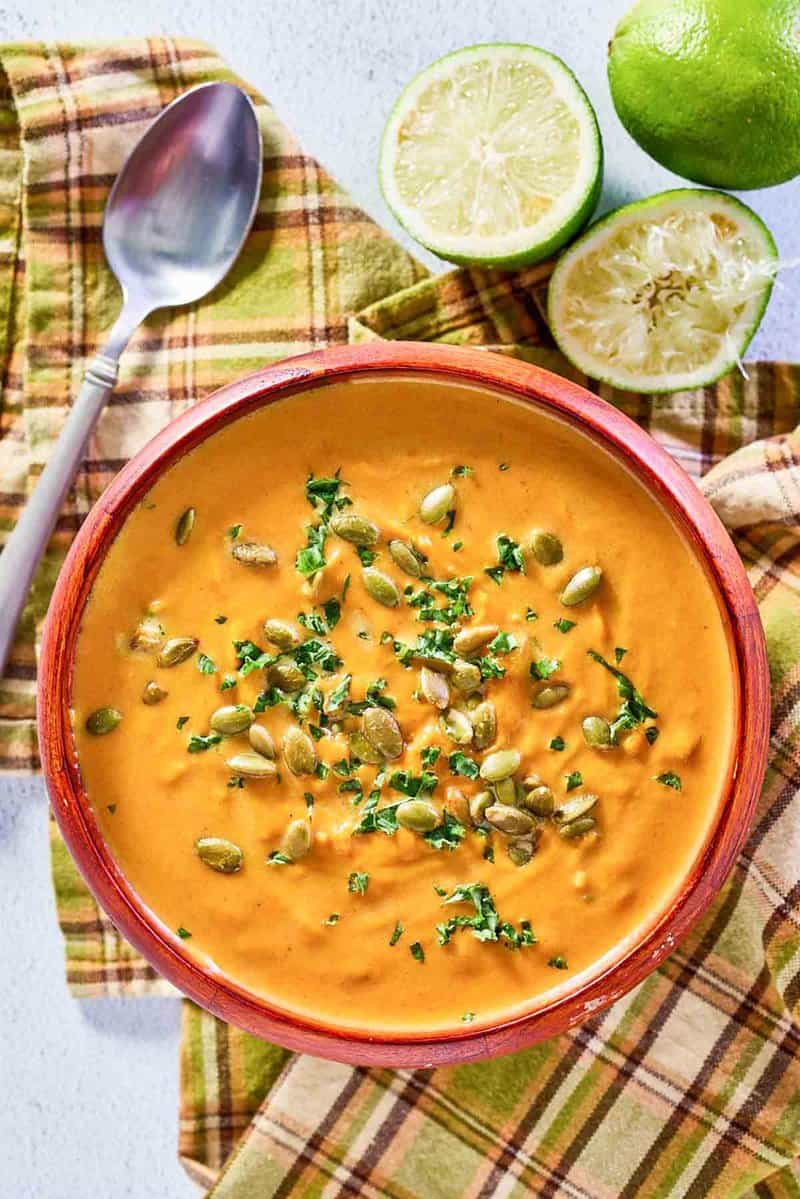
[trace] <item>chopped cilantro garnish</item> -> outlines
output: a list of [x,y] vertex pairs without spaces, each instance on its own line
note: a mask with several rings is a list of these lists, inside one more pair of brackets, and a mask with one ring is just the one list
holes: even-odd
[[565,970],[569,969],[567,959],[561,955],[558,955],[548,960],[548,966],[558,970]]
[[576,622],[562,617],[555,621],[553,627],[565,635],[567,633],[576,626]]
[[449,755],[449,767],[452,774],[470,779],[474,779],[478,777],[479,771],[478,763],[472,758],[460,751],[456,751]]
[[549,744],[549,749],[556,751],[563,751],[567,744],[561,736],[557,736],[552,738]]
[[215,623],[221,625],[227,623],[228,617],[224,615],[219,615],[215,617]]
[[326,712],[329,714],[335,713],[344,706],[349,696],[352,679],[352,675],[346,674],[342,680],[330,693],[327,699],[326,706]]
[[506,462],[500,462],[498,469],[502,472],[507,471],[510,467],[510,463]]
[[243,777],[236,774],[232,774],[226,786],[230,789],[243,789],[245,786],[245,781]]
[[323,921],[324,926],[332,926],[337,924],[340,919],[340,913],[331,913],[324,922]]
[[494,849],[491,843],[488,843],[484,849],[483,856],[484,860],[488,861],[490,864],[494,864],[495,858]]
[[344,794],[353,794],[357,797],[352,803],[359,803],[363,797],[363,789],[359,780],[355,778],[351,778],[339,784],[338,791]]
[[349,499],[340,495],[342,481],[337,475],[332,478],[315,478],[312,473],[306,483],[306,497],[320,518],[319,523],[306,527],[307,545],[297,552],[295,563],[297,571],[305,577],[312,577],[325,566],[324,548],[330,519],[334,512],[350,503]]
[[679,776],[675,773],[671,771],[667,771],[655,776],[655,780],[665,786],[678,791],[682,791],[682,782]]
[[658,713],[648,706],[642,695],[635,687],[629,677],[608,662],[594,650],[588,650],[589,656],[612,674],[616,681],[618,693],[622,700],[617,717],[611,724],[612,743],[616,744],[618,736],[621,731],[633,729],[648,718],[657,719]]
[[192,936],[191,932],[183,926],[179,926],[176,931],[178,936],[182,939],[187,939]]
[[307,812],[310,816],[313,812],[314,804],[314,795],[309,792],[304,792],[304,799],[306,804]]
[[317,725],[309,722],[308,729],[309,733],[314,740],[318,741],[324,736],[324,730]]
[[462,1023],[470,1024],[474,1021],[475,1017],[475,1013],[471,1012],[466,1012],[462,1014],[461,1019]]
[[424,771],[419,775],[413,775],[406,771],[394,771],[389,779],[389,784],[392,789],[412,798],[423,798],[432,795],[438,783],[438,777],[434,772]]
[[188,745],[188,753],[194,753],[203,752],[220,743],[222,739],[221,735],[217,733],[213,733],[206,735],[191,735]]
[[204,653],[200,653],[196,660],[197,667],[200,673],[207,675],[215,673],[217,668],[214,662],[209,656]]
[[367,873],[362,873],[354,871],[350,873],[348,880],[348,891],[355,894],[362,895],[366,894],[371,876]]
[[414,942],[410,947],[410,952],[413,958],[423,965],[425,961],[425,955],[424,950],[420,942]]
[[530,622],[538,619],[538,615],[529,605],[526,609],[525,619]]
[[424,839],[434,848],[438,850],[446,849],[453,850],[460,844],[466,834],[466,830],[463,825],[444,808],[442,823],[432,830],[424,834]]
[[377,557],[378,556],[376,552],[360,545],[357,549],[357,553],[362,565],[367,568],[372,565]]
[[267,865],[272,866],[292,865],[294,863],[292,858],[280,851],[272,851],[267,858]]
[[235,524],[229,528],[228,532],[228,536],[232,539],[236,539],[239,535],[243,526],[240,524]]
[[181,715],[178,719],[176,723],[176,727],[179,732],[190,719],[190,716],[186,715]]
[[645,735],[646,739],[650,745],[654,744],[658,738],[660,731],[655,725],[648,727],[645,731]]
[[501,534],[496,540],[498,562],[497,566],[486,568],[485,573],[499,584],[504,573],[525,573],[525,566],[523,554],[519,545],[505,534]]
[[491,652],[505,654],[511,652],[518,647],[518,643],[514,635],[501,631],[489,642],[487,649]]
[[614,651],[616,664],[618,665],[629,651],[625,648],[621,647],[616,647]]
[[321,780],[325,780],[329,773],[329,768],[326,763],[322,761],[318,761],[314,770],[314,775]]
[[453,552],[459,552],[463,547],[463,542],[459,540],[453,543],[452,548]]
[[569,775],[565,776],[566,780],[566,791],[569,792],[582,785],[583,781],[582,775],[580,771],[572,771]]
[[441,748],[437,746],[429,746],[422,749],[421,758],[422,765],[426,767],[435,765],[441,754]]
[[560,660],[544,656],[531,663],[530,668],[530,673],[532,678],[540,680],[545,680],[555,673],[560,670],[562,664]]
[[397,921],[393,931],[389,940],[389,945],[392,946],[396,945],[404,931],[404,925],[399,921]]
[[458,885],[444,901],[447,905],[455,903],[471,903],[474,909],[473,916],[460,915],[452,917],[447,921],[435,926],[440,945],[447,945],[454,933],[460,929],[470,929],[478,941],[504,941],[509,948],[515,949],[536,944],[536,939],[528,921],[521,921],[519,931],[510,922],[501,921],[489,888],[480,882]]
[[[417,610],[418,619],[423,622],[452,625],[474,614],[467,597],[473,580],[471,576],[446,580],[427,580],[427,586],[414,593],[412,586],[406,589],[409,596],[409,605]],[[443,595],[448,602],[437,606],[437,595]]]
[[226,673],[223,677],[220,683],[220,690],[225,691],[234,688],[237,684],[238,680],[236,675],[231,673]]
[[455,465],[451,471],[451,476],[457,478],[470,476],[474,473],[472,468],[470,466],[462,465]]
[[111,803],[106,805],[107,811],[112,815],[116,812],[117,808],[117,803]]

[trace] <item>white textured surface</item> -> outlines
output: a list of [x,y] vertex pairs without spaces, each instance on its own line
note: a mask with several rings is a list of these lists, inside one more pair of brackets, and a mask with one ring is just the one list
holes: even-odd
[[[628,0],[471,0],[457,5],[450,0],[231,0],[185,0],[180,6],[159,0],[27,0],[24,9],[0,8],[1,39],[112,38],[168,32],[202,38],[216,46],[234,68],[266,94],[309,151],[317,156],[372,215],[398,233],[379,196],[374,167],[382,124],[399,89],[418,68],[451,49],[480,40],[529,41],[560,54],[577,73],[596,107],[607,151],[603,208],[680,183],[650,160],[630,140],[613,113],[605,78],[605,45]],[[0,927],[0,1067],[4,1098],[0,1106],[0,1199],[71,1199],[92,1195],[137,1199],[184,1199],[198,1194],[176,1162],[178,1003],[170,1001],[71,1001],[64,986],[60,937],[55,922],[46,843],[46,807],[41,784],[4,781],[0,806],[0,871],[3,911]],[[800,358],[794,277],[777,290],[751,352],[753,357]],[[784,260],[800,259],[799,182],[745,196],[773,229]]]

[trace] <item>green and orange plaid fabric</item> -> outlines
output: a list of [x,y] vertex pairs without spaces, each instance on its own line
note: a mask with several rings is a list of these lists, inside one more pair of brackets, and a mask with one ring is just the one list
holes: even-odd
[[[800,369],[757,363],[705,391],[650,397],[593,387],[648,429],[702,485],[728,526],[747,566],[767,632],[773,683],[772,747],[769,770],[753,828],[732,876],[700,926],[637,991],[568,1035],[494,1062],[436,1071],[362,1070],[291,1054],[234,1030],[184,1000],[179,1153],[188,1170],[219,1199],[319,1199],[341,1195],[401,1199],[518,1199],[527,1195],[606,1199],[659,1196],[800,1198],[800,1104],[800,557]],[[264,189],[253,235],[234,273],[204,302],[150,319],[124,355],[119,385],[95,435],[34,587],[0,697],[0,763],[7,771],[36,769],[34,714],[37,635],[53,580],[76,526],[121,464],[174,414],[225,382],[270,360],[348,339],[413,338],[483,346],[570,373],[556,352],[544,318],[547,265],[512,275],[462,269],[433,279],[363,214],[313,160],[303,155],[266,102],[254,93],[264,139]],[[233,77],[205,45],[160,39],[107,46],[23,46],[0,48],[0,342],[3,366],[0,420],[0,520],[9,530],[45,460],[82,373],[117,311],[119,296],[103,261],[100,232],[103,205],[114,174],[149,119],[179,92],[201,81]],[[53,824],[53,868],[70,985],[78,996],[172,993],[121,939],[82,885]]]

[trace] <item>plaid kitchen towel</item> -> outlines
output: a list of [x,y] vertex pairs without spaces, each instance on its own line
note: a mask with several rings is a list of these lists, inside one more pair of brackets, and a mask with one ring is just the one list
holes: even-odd
[[[800,1037],[795,1023],[800,995],[800,817],[798,740],[800,683],[800,451],[797,368],[759,363],[705,391],[651,398],[594,387],[650,431],[703,485],[737,541],[759,601],[768,637],[774,705],[770,766],[756,820],[732,878],[700,926],[635,993],[569,1035],[494,1062],[436,1071],[364,1071],[295,1055],[248,1037],[184,1001],[180,1151],[188,1170],[219,1199],[305,1199],[346,1194],[397,1199],[513,1199],[527,1194],[615,1199],[619,1196],[800,1197]],[[571,373],[556,352],[542,314],[547,265],[510,275],[463,269],[433,280],[370,221],[293,141],[261,97],[255,97],[265,141],[265,184],[255,230],[233,275],[205,302],[148,321],[125,356],[116,394],[101,422],[36,583],[0,699],[0,765],[12,770],[36,767],[33,715],[36,636],[52,582],[74,529],[116,469],[169,417],[214,388],[263,362],[347,339],[412,338],[485,346]],[[103,202],[124,154],[159,107],[196,81],[233,77],[202,44],[155,39],[109,47],[26,46],[0,49],[0,293],[3,360],[0,460],[0,518],[9,529],[49,451],[67,406],[120,301],[102,258],[99,234]],[[122,941],[85,891],[53,825],[54,874],[70,984],[77,994],[148,994],[169,989]]]

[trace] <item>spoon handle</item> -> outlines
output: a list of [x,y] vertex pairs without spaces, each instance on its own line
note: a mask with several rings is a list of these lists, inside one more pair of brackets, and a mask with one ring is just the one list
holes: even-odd
[[34,572],[46,547],[63,501],[74,479],[81,462],[86,444],[117,378],[118,364],[115,358],[100,353],[89,365],[79,393],[38,482],[0,556],[0,678],[3,671]]

